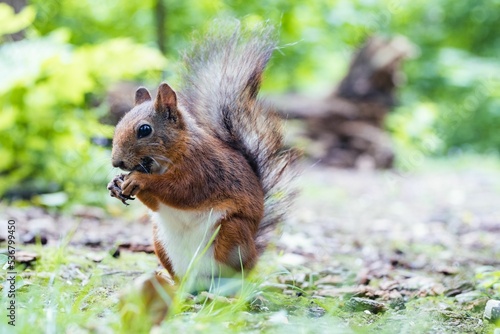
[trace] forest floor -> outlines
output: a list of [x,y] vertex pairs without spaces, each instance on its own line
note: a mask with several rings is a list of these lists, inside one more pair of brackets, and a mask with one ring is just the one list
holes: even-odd
[[[206,293],[181,298],[162,324],[151,329],[156,333],[168,332],[205,333],[209,332],[338,333],[496,333],[495,325],[482,318],[487,300],[500,300],[500,167],[497,160],[479,158],[426,162],[412,173],[339,170],[316,165],[306,166],[298,182],[302,192],[293,211],[257,267],[246,281],[243,295],[227,298]],[[42,329],[47,333],[80,333],[149,332],[150,323],[138,315],[127,323],[118,302],[119,296],[139,276],[152,273],[159,267],[151,246],[151,228],[145,209],[136,201],[128,208],[117,202],[105,208],[79,207],[68,213],[50,213],[38,207],[0,206],[0,265],[6,262],[8,220],[15,220],[17,273],[15,300],[16,332],[22,333]],[[9,286],[7,271],[0,271],[5,302]],[[0,323],[0,333],[12,329],[3,314]],[[134,304],[124,307],[134,310]]]

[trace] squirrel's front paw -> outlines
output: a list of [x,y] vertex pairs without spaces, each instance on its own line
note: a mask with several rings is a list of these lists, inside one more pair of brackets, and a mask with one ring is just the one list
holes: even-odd
[[132,197],[137,195],[138,192],[142,189],[142,185],[139,180],[140,177],[141,176],[134,172],[125,176],[123,183],[121,185],[121,195],[126,198],[129,199],[133,199]]
[[110,195],[122,201],[123,204],[128,205],[127,200],[134,200],[134,198],[132,198],[123,194],[122,188],[123,184],[125,181],[125,174],[119,174],[114,177],[108,184],[107,188],[110,192]]

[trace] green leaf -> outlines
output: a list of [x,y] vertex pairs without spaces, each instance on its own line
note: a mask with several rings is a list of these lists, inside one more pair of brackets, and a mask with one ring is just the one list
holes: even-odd
[[0,22],[3,22],[0,26],[0,37],[4,35],[9,34],[15,33],[22,30],[26,28],[32,24],[35,18],[36,14],[34,7],[30,6],[25,7],[19,14],[15,14],[14,9],[10,6],[4,3],[0,3]]

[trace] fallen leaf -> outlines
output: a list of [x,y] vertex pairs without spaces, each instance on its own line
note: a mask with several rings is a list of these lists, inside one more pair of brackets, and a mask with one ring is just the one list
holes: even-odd
[[144,252],[149,254],[154,253],[154,248],[152,244],[147,244],[127,243],[123,243],[118,245],[119,249],[124,249],[133,252]]
[[38,259],[39,255],[36,253],[29,251],[18,250],[15,255],[15,261],[18,263],[29,264]]
[[316,285],[320,286],[321,285],[338,285],[344,282],[345,281],[343,277],[336,275],[337,276],[329,275],[322,278],[320,278],[317,282],[316,280]]
[[[122,316],[122,320],[125,325],[130,324],[136,320],[139,315],[144,315],[147,317],[141,317],[141,321],[148,321],[151,325],[160,323],[165,317],[174,297],[175,291],[175,287],[172,280],[168,279],[162,275],[157,275],[153,273],[143,275],[135,280],[132,285],[121,294],[119,304],[119,308]],[[140,310],[146,314],[138,314],[136,310]]]

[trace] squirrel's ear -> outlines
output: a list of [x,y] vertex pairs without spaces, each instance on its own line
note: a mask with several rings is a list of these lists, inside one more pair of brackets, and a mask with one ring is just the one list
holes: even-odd
[[169,117],[175,116],[174,113],[176,113],[177,101],[176,93],[172,89],[167,83],[162,83],[159,87],[155,102],[155,110],[158,112],[169,112]]
[[151,100],[151,96],[148,90],[144,87],[140,87],[136,90],[135,95],[135,104],[136,106],[144,102],[149,101]]

